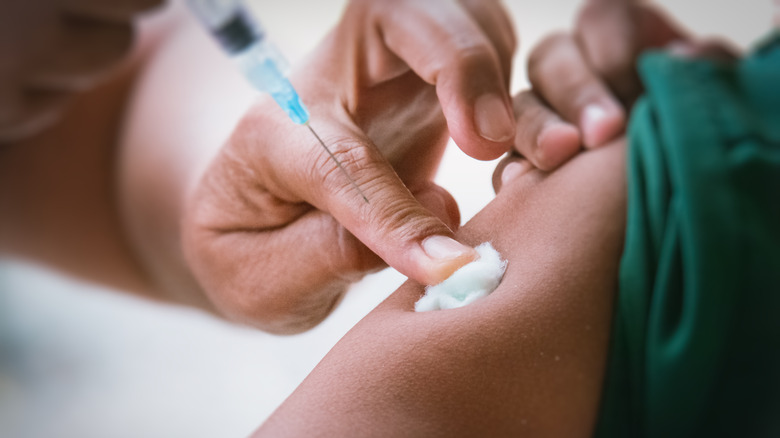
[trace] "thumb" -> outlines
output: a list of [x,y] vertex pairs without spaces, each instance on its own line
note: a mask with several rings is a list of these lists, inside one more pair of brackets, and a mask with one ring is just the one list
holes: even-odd
[[[313,172],[309,172],[308,201],[331,214],[348,230],[389,265],[405,275],[423,284],[436,284],[444,280],[453,272],[476,257],[475,250],[456,241],[450,228],[429,210],[423,207],[397,175],[393,168],[376,147],[364,134],[355,128],[345,133],[343,126],[332,126],[321,124],[314,127],[333,156],[325,152],[319,154]],[[340,161],[340,166],[334,161],[334,157]]]

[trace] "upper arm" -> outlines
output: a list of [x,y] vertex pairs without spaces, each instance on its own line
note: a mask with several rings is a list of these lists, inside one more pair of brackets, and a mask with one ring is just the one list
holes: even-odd
[[496,199],[460,231],[461,239],[473,245],[489,239],[509,263],[501,284],[490,296],[460,309],[415,313],[412,306],[422,293],[422,287],[409,281],[346,335],[260,430],[258,436],[351,436],[415,436],[516,435],[522,432],[547,436],[589,436],[596,418],[607,352],[612,308],[625,219],[625,177],[622,142],[580,155],[553,174],[529,173],[502,190]]

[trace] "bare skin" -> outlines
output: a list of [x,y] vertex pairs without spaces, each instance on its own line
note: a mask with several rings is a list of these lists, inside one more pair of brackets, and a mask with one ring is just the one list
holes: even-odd
[[519,120],[514,150],[540,169],[553,170],[564,163],[580,150],[597,148],[623,134],[627,119],[626,114],[632,103],[642,91],[635,68],[636,57],[644,50],[662,47],[673,41],[681,41],[690,39],[675,23],[660,10],[649,5],[631,0],[589,0],[584,3],[577,20],[575,32],[551,34],[536,46],[529,57],[528,71],[532,89],[523,92],[515,101],[515,112]]
[[[296,129],[268,99],[247,105],[249,90],[233,85],[244,81],[191,21],[178,19],[185,11],[168,8],[158,29],[142,29],[131,59],[119,62],[132,45],[131,14],[156,0],[127,0],[117,11],[99,1],[81,0],[63,16],[86,14],[72,29],[75,35],[90,27],[93,19],[117,35],[115,47],[99,47],[103,34],[81,41],[87,53],[44,71],[49,82],[78,84],[59,120],[26,117],[23,93],[35,62],[13,56],[15,63],[0,65],[0,95],[20,98],[0,102],[0,183],[0,252],[41,262],[80,277],[163,300],[198,306],[239,322],[280,333],[298,332],[314,325],[328,314],[350,282],[389,263],[417,280],[433,284],[474,257],[474,250],[452,239],[460,220],[452,196],[431,181],[450,133],[475,158],[495,158],[509,148],[515,131],[506,80],[516,39],[510,22],[499,2],[396,2],[390,11],[384,1],[358,0],[349,3],[342,20],[314,55],[294,74],[293,81],[312,112],[315,125],[374,203],[365,206],[305,128]],[[46,0],[27,7],[4,3],[2,20],[19,21],[2,29],[16,41],[28,41],[25,32],[56,39],[64,0]],[[292,275],[289,267],[301,265],[300,250],[308,252],[303,275]],[[96,64],[107,65],[101,75],[89,75]],[[48,130],[33,130],[41,120],[51,123]],[[406,30],[411,25],[426,38],[416,38]],[[55,68],[85,68],[76,75]],[[40,54],[45,61],[61,52]],[[26,27],[24,18],[41,19]],[[210,96],[202,90],[219,90]]]
[[[0,95],[18,96],[18,83],[6,78],[44,77],[44,83],[91,89],[75,98],[51,129],[0,149],[0,252],[41,262],[76,276],[162,300],[192,305],[265,330],[282,333],[299,332],[316,324],[330,312],[349,283],[388,263],[421,283],[436,283],[474,256],[473,250],[451,239],[460,222],[453,197],[431,181],[449,134],[464,151],[477,158],[494,158],[510,148],[516,131],[515,149],[544,170],[555,168],[579,150],[579,133],[565,117],[555,124],[531,123],[525,111],[520,126],[512,123],[506,81],[516,41],[511,24],[497,1],[397,1],[389,10],[386,1],[351,1],[340,24],[292,77],[313,115],[312,121],[374,202],[365,204],[305,129],[296,130],[269,99],[247,103],[248,90],[230,65],[192,22],[181,21],[175,8],[162,13],[156,24],[143,25],[132,57],[98,76],[92,69],[114,65],[131,43],[131,13],[161,2],[154,0],[127,0],[116,10],[94,0],[82,0],[70,14],[84,14],[102,23],[94,40],[108,42],[81,71],[69,62],[47,64],[43,74],[27,75],[22,57],[15,57],[19,65],[3,65]],[[53,11],[59,11],[60,0],[45,0],[24,16],[44,20],[29,28],[46,29],[59,21]],[[3,99],[0,122],[13,119],[15,99]],[[603,140],[614,130],[606,119],[596,124]],[[20,10],[10,4],[4,18],[14,19]],[[18,24],[3,31],[24,32],[28,26]]]
[[[527,134],[563,120],[555,111],[576,109],[573,103],[555,95],[561,91],[554,85],[572,81],[572,71],[580,76],[571,91],[573,98],[608,93],[602,78],[591,69],[570,35],[555,35],[535,49],[528,69],[535,88],[514,98],[519,128],[514,151],[499,164],[493,179],[499,196],[459,232],[459,238],[473,245],[490,240],[510,263],[502,282],[493,294],[465,308],[424,313],[413,313],[413,304],[422,294],[422,286],[409,281],[355,327],[318,366],[291,397],[258,430],[254,436],[519,436],[588,437],[595,427],[604,374],[625,222],[626,195],[625,138],[583,152],[550,174],[534,167],[532,160],[519,155],[538,146],[540,136]],[[704,41],[683,44],[684,56],[702,56],[732,59],[728,48]],[[572,140],[570,133],[558,129],[558,146]]]
[[490,240],[509,262],[503,281],[493,294],[465,308],[416,314],[412,304],[421,296],[422,286],[408,281],[341,340],[288,400],[258,430],[255,437],[306,436],[532,436],[568,437],[590,436],[595,421],[607,353],[613,299],[624,230],[625,198],[624,144],[622,140],[577,156],[554,173],[546,174],[525,163],[523,172],[513,174],[504,184],[496,199],[459,231],[459,238],[473,245]]
[[[168,8],[156,37],[141,29],[131,60],[119,62],[132,46],[133,13],[161,2],[154,0],[124,0],[108,6],[98,0],[43,0],[29,4],[3,3],[3,52],[34,54],[46,62],[40,76],[37,61],[14,56],[0,70],[0,101],[1,183],[0,250],[2,254],[34,260],[90,280],[164,300],[198,306],[239,322],[282,334],[308,329],[327,315],[351,281],[388,264],[418,281],[435,284],[475,256],[474,249],[452,239],[460,219],[452,196],[431,181],[449,135],[467,152],[478,159],[496,158],[511,147],[515,126],[508,91],[509,70],[516,42],[512,25],[499,1],[433,0],[428,2],[355,0],[348,3],[341,21],[291,78],[313,115],[312,121],[372,202],[365,204],[305,128],[296,129],[269,99],[249,104],[234,68],[190,20],[177,20],[186,11]],[[28,80],[43,76],[47,83],[68,84],[73,103],[59,108],[60,120],[26,117]],[[69,23],[64,36],[76,36],[73,50],[56,50],[62,23]],[[100,33],[83,35],[96,25],[116,38]],[[304,266],[304,272],[293,275],[291,266]],[[40,44],[28,34],[49,38]],[[40,53],[23,44],[33,40]],[[78,57],[59,56],[80,49]],[[92,76],[94,66],[106,68]]]
[[[271,101],[247,102],[248,89],[237,86],[242,80],[192,23],[183,23],[170,11],[140,32],[134,55],[102,76],[90,70],[103,64],[88,62],[83,72],[65,58],[32,75],[4,62],[0,90],[0,123],[13,118],[17,83],[5,79],[29,76],[43,83],[93,88],[76,96],[53,128],[0,149],[0,253],[41,262],[82,278],[163,300],[197,306],[236,321],[279,333],[301,332],[327,316],[350,282],[389,263],[419,282],[434,284],[474,256],[473,250],[451,239],[460,219],[452,196],[431,181],[449,133],[464,151],[478,158],[496,157],[514,145],[514,150],[542,169],[552,170],[580,150],[580,138],[591,148],[623,129],[621,117],[604,119],[590,127],[576,123],[589,99],[615,102],[583,53],[573,64],[560,56],[552,68],[581,73],[569,86],[570,101],[555,95],[549,63],[537,63],[534,92],[513,105],[521,123],[480,126],[478,114],[509,113],[506,79],[515,42],[513,29],[498,1],[397,1],[390,12],[385,1],[353,1],[340,24],[292,77],[313,114],[313,122],[375,202],[365,205],[305,129],[295,131]],[[160,2],[153,0],[126,0],[117,11],[96,0],[77,1],[81,13],[118,26],[106,25],[115,39],[106,38],[100,26],[95,41],[108,41],[97,60],[112,66],[129,45],[131,12]],[[498,96],[497,111],[477,111],[484,95]],[[547,47],[559,52],[567,38],[556,38]],[[588,131],[599,131],[599,141],[589,142]],[[36,6],[59,5],[58,0],[48,0]],[[27,29],[18,24],[2,31]],[[583,18],[581,27],[596,26]]]

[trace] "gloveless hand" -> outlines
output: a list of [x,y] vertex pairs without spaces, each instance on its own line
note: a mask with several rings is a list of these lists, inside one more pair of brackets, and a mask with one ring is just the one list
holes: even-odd
[[258,103],[245,116],[189,197],[183,225],[183,245],[190,268],[216,307],[229,317],[271,331],[284,332],[305,329],[322,319],[335,305],[348,283],[386,263],[421,283],[436,284],[475,256],[474,250],[453,240],[452,232],[460,222],[454,198],[431,181],[450,133],[460,148],[475,158],[492,160],[510,148],[516,131],[507,89],[515,36],[510,22],[498,1],[409,0],[405,1],[358,0],[350,3],[339,25],[295,71],[291,80],[311,112],[311,123],[370,201],[366,203],[305,127],[293,125],[269,98]]
[[642,91],[635,65],[639,55],[647,49],[665,47],[679,57],[704,57],[729,62],[735,59],[735,51],[722,41],[706,40],[695,40],[658,9],[629,0],[588,0],[582,10],[574,34],[559,33],[549,36],[533,49],[528,61],[528,74],[533,88],[519,93],[514,99],[518,131],[514,151],[498,165],[493,178],[494,187],[498,193],[503,184],[525,173],[534,167],[549,170],[556,168],[578,151],[582,142],[586,148],[600,147],[623,132],[625,125],[625,112]]
[[514,151],[525,159],[528,164],[543,170],[554,170],[583,148],[597,148],[616,138],[624,132],[628,109],[642,91],[635,65],[638,57],[645,50],[664,46],[674,41],[688,40],[687,35],[659,10],[649,5],[633,0],[586,0],[578,16],[574,34],[559,33],[548,36],[532,50],[528,63],[528,75],[532,88],[517,95],[514,99],[514,110],[517,115],[517,130]]

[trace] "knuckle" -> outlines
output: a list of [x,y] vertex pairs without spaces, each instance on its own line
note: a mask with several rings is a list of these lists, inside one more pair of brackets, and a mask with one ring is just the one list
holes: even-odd
[[[549,41],[547,47],[537,54],[538,58],[531,61],[537,64],[529,68],[529,79],[540,96],[558,111],[562,112],[568,118],[573,114],[569,113],[585,104],[601,97],[606,91],[598,76],[591,69],[580,56],[563,56],[571,54],[576,55],[576,51],[569,54],[570,50],[575,50],[570,39],[560,39],[556,37]],[[560,49],[560,56],[548,56],[547,50]]]
[[461,0],[461,2],[475,19],[485,34],[491,41],[502,60],[511,58],[517,47],[517,35],[515,31],[514,26],[504,6],[500,1],[492,0]]
[[[504,78],[503,68],[497,49],[485,39],[485,41],[475,42],[465,42],[456,46],[442,65],[437,68],[437,83],[445,87],[461,87],[469,85],[468,92],[473,93],[484,92],[484,90],[492,90],[499,86]],[[462,92],[467,90],[458,90]]]
[[369,221],[369,226],[386,236],[385,241],[402,243],[414,241],[423,236],[445,233],[450,231],[441,221],[434,217],[418,203],[411,196],[395,199],[384,199],[379,201],[380,208]]
[[610,51],[610,55],[594,56],[591,62],[594,70],[598,75],[609,82],[618,80],[631,74],[634,68],[634,54],[632,49],[628,48],[618,51]]
[[513,31],[513,24],[510,18],[510,15],[502,1],[498,0],[459,0],[460,4],[464,6],[469,13],[474,17],[483,28],[493,28],[503,30]]
[[485,40],[481,39],[474,41],[469,39],[465,36],[458,36],[455,41],[455,45],[450,60],[451,65],[458,69],[466,71],[472,71],[478,68],[484,68],[485,64],[497,63],[498,55],[495,48]]
[[630,29],[615,29],[603,23],[604,18],[600,15],[593,17],[584,14],[581,18],[582,24],[578,31],[578,40],[585,56],[593,71],[601,77],[609,80],[630,74],[634,67],[634,62],[639,52],[637,41],[636,30]]
[[[313,170],[310,174],[312,184],[322,187],[326,193],[338,194],[346,190],[351,190],[351,183],[344,173],[345,172],[360,185],[367,179],[367,170],[372,168],[371,164],[377,160],[377,153],[372,146],[350,137],[343,136],[323,139],[328,146],[330,153],[318,144],[313,147],[317,148],[311,150],[314,155],[313,161]],[[338,160],[338,165],[335,160]]]
[[597,99],[602,90],[600,84],[594,78],[589,75],[583,74],[578,74],[570,76],[559,84],[561,95],[566,96],[573,108],[579,108]]
[[531,52],[528,58],[527,66],[529,79],[530,82],[535,84],[539,83],[544,75],[544,71],[547,69],[551,59],[550,54],[554,52],[564,45],[570,43],[570,37],[561,31],[548,36],[541,41]]
[[518,94],[513,100],[513,108],[518,120],[518,125],[525,127],[529,125],[547,112],[546,108],[533,91],[527,90]]

